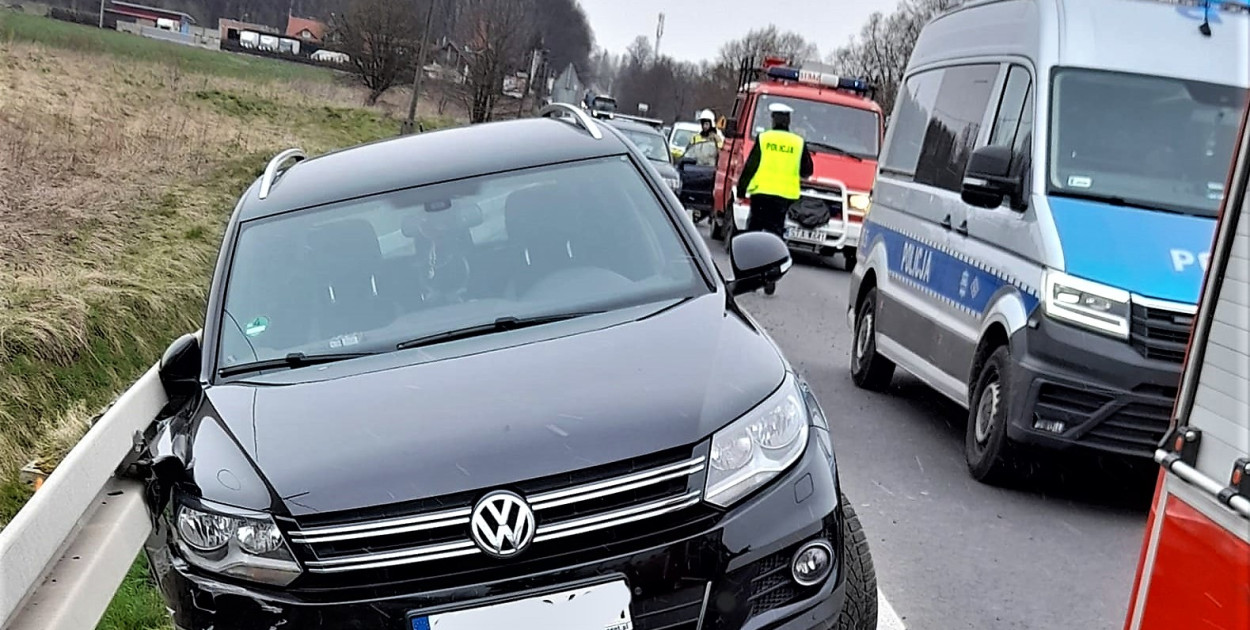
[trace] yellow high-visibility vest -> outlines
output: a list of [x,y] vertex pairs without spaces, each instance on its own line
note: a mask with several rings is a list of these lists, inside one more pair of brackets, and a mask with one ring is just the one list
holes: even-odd
[[791,132],[778,130],[769,130],[760,134],[757,139],[760,149],[760,160],[757,170],[748,186],[748,194],[763,194],[796,200],[800,198],[800,173],[804,143],[800,136]]

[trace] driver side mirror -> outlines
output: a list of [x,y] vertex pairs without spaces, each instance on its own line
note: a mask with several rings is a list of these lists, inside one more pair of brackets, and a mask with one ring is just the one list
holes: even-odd
[[776,282],[790,269],[792,262],[788,247],[782,239],[773,233],[758,231],[752,231],[735,236],[730,245],[730,259],[735,279],[729,283],[729,290],[734,296],[752,292],[764,286],[766,282]]
[[202,352],[199,339],[193,334],[185,334],[172,342],[161,358],[158,371],[161,382],[171,403],[179,405],[197,395],[201,390],[199,379],[201,368]]
[[740,121],[736,118],[727,118],[722,128],[723,135],[727,138],[735,138],[739,137],[738,122]]
[[984,146],[975,150],[970,157],[966,167],[961,187],[961,197],[964,202],[977,207],[986,208],[998,208],[1006,198],[1010,201],[1013,209],[1017,209],[1023,194],[1022,178],[1011,174],[1012,151],[1010,147],[998,146]]

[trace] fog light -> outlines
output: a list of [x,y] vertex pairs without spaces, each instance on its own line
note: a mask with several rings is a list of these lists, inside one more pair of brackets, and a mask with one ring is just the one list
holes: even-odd
[[1066,425],[1063,421],[1053,420],[1047,420],[1035,415],[1033,424],[1034,428],[1040,430],[1058,434],[1063,433],[1066,429]]
[[792,564],[792,573],[794,581],[803,586],[810,586],[820,583],[830,574],[833,564],[832,546],[824,540],[816,540],[802,546],[795,555]]

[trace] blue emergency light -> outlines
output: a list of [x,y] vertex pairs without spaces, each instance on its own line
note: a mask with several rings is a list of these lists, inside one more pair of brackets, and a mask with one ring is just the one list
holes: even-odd
[[848,90],[860,93],[868,93],[871,88],[866,80],[858,78],[841,77],[832,74],[783,66],[772,66],[767,69],[766,74],[771,78],[831,88]]

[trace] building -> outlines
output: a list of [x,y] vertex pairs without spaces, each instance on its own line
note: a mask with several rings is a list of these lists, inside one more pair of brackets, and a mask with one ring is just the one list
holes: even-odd
[[566,68],[555,80],[551,88],[551,101],[574,104],[582,102],[583,94],[587,88],[579,77],[574,64],[570,63]]
[[326,24],[316,20],[298,17],[288,14],[288,20],[285,33],[286,37],[298,39],[302,41],[320,44],[324,42],[328,29]]
[[277,35],[281,34],[278,28],[267,25],[247,22],[233,19],[222,18],[218,20],[219,25],[220,37],[221,41],[239,41],[239,32],[248,31],[253,31],[259,33]]
[[115,0],[110,0],[103,10],[109,22],[130,23],[143,27],[147,27],[187,34],[196,22],[192,16],[183,12]]

